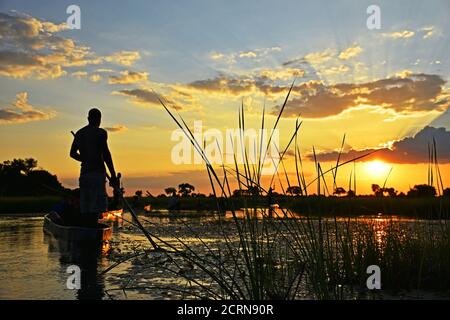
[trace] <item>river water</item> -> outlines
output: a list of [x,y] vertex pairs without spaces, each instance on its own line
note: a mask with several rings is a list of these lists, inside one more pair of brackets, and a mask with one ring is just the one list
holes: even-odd
[[[2,215],[0,219],[0,299],[108,299],[112,298],[121,299],[169,299],[174,298],[171,293],[163,290],[154,290],[145,293],[133,292],[124,295],[122,291],[113,291],[131,275],[135,275],[133,263],[124,263],[102,277],[101,272],[105,270],[128,254],[132,254],[136,248],[149,247],[148,243],[145,238],[140,232],[125,222],[113,223],[113,236],[110,246],[94,250],[90,248],[72,248],[69,243],[57,240],[52,236],[43,232],[43,225],[44,219],[42,215],[12,216]],[[181,234],[179,229],[183,229],[178,220],[158,217],[150,219],[154,226],[144,223],[147,227],[155,229],[154,225],[164,226],[165,230],[169,229],[176,234]],[[68,267],[76,264],[82,271],[81,290],[68,289],[67,282],[69,276]],[[146,274],[155,283],[162,283],[167,282],[167,276],[162,277],[162,270],[155,270]],[[171,241],[171,237],[164,235],[164,230],[157,230],[165,241]],[[202,219],[193,219],[198,227],[202,225]],[[132,219],[125,213],[124,218]],[[205,239],[210,236],[204,233]],[[155,262],[160,257],[154,257]],[[108,288],[112,293],[107,292]]]
[[[110,245],[99,249],[72,247],[66,242],[58,241],[54,237],[43,232],[43,223],[44,219],[42,215],[14,216],[0,215],[0,299],[175,299],[187,297],[174,294],[172,290],[160,289],[169,285],[181,288],[185,285],[176,274],[172,276],[168,275],[166,265],[172,261],[162,254],[152,253],[149,260],[136,259],[125,262],[103,275],[102,272],[126,257],[151,248],[143,235],[125,220],[132,218],[125,214],[122,221],[113,223],[113,237]],[[217,228],[217,221],[208,217],[198,218],[173,218],[161,217],[143,218],[144,224],[153,234],[157,234],[162,241],[178,243],[180,238],[186,243],[204,251],[209,243],[222,243],[223,239]],[[69,274],[67,268],[74,265],[79,266],[82,271],[81,290],[69,289],[67,285]],[[371,223],[378,220],[380,238],[383,237],[383,229],[388,219],[370,218]],[[152,287],[151,290],[133,290],[126,292],[120,289],[124,282],[130,287]],[[406,219],[401,220],[408,225],[417,224],[415,220]],[[233,230],[230,223],[228,228],[233,235]]]
[[55,248],[51,238],[43,233],[43,217],[0,217],[0,299],[72,299],[76,298],[76,291],[66,289],[66,282],[68,274],[65,272],[68,265],[64,260],[59,252]]

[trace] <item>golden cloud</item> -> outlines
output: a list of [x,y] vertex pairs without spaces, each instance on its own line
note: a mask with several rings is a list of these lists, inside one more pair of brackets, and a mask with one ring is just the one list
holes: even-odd
[[109,132],[114,133],[116,133],[123,132],[128,130],[128,128],[126,126],[122,125],[115,125],[111,127],[105,127],[103,128]]
[[299,68],[271,68],[273,69],[265,68],[267,69],[263,69],[258,72],[258,76],[262,78],[274,81],[279,80],[290,80],[295,78],[302,77],[305,75],[305,71]]
[[223,53],[215,51],[211,52],[209,56],[211,60],[222,61],[228,64],[233,64],[237,62],[237,59],[258,59],[266,57],[270,54],[274,52],[279,52],[283,50],[279,47],[274,45],[274,47],[262,48],[258,48],[253,50],[241,51],[237,52]]
[[107,62],[127,66],[131,66],[140,56],[138,51],[122,51],[106,56],[98,56],[86,46],[75,43],[72,39],[63,38],[57,33],[68,28],[66,24],[56,24],[47,21],[43,21],[25,14],[17,14],[11,15],[0,12],[0,76],[19,78],[54,79],[67,74],[66,67],[83,67],[89,65],[98,65]]
[[419,30],[422,31],[424,33],[423,38],[424,39],[430,38],[434,36],[436,33],[435,28],[431,26],[432,27],[425,27]]
[[52,118],[56,116],[55,112],[51,110],[47,111],[41,110],[34,107],[28,103],[28,95],[26,91],[17,93],[15,101],[9,107],[1,108],[0,111],[0,124],[7,124],[24,123],[34,121],[47,120]]
[[310,53],[304,56],[303,59],[304,60],[314,65],[318,64],[322,64],[328,61],[334,57],[335,55],[335,51],[330,49],[325,49],[327,50]]
[[148,74],[147,72],[122,71],[119,76],[110,76],[109,79],[108,83],[111,84],[129,84],[141,82],[147,80]]
[[415,34],[415,32],[410,30],[405,30],[401,31],[398,31],[390,33],[388,33],[382,34],[386,37],[394,39],[405,39],[413,37]]
[[[293,98],[287,103],[283,115],[287,117],[296,117],[300,115],[306,118],[319,118],[337,115],[345,110],[362,104],[381,108],[403,114],[409,114],[417,112],[428,112],[432,111],[441,112],[447,109],[450,105],[450,97],[443,87],[445,82],[439,75],[419,74],[404,74],[403,77],[395,77],[358,84],[342,83],[331,85],[326,85],[319,81],[303,83],[293,88]],[[278,114],[280,106],[276,106],[272,112]]]
[[254,58],[258,56],[257,53],[256,53],[252,51],[245,51],[247,52],[243,52],[239,53],[239,57],[242,58]]
[[105,60],[109,62],[113,62],[124,66],[130,66],[134,64],[137,59],[138,61],[141,57],[139,52],[135,51],[120,51],[109,56],[105,56],[104,59]]
[[85,71],[77,71],[72,73],[71,72],[71,76],[75,77],[80,79],[81,78],[87,77],[88,73]]
[[98,82],[102,80],[102,76],[101,76],[98,74],[94,74],[90,76],[89,79],[90,81],[94,82]]
[[131,102],[139,105],[148,106],[154,106],[161,107],[160,103],[159,98],[169,106],[177,110],[181,110],[183,108],[170,98],[160,94],[160,96],[153,91],[146,89],[140,88],[136,88],[138,89],[134,89],[128,90],[126,89],[112,92],[113,95],[118,95],[125,96],[131,98]]
[[347,60],[360,54],[363,50],[360,46],[354,46],[346,49],[339,54],[338,58],[343,60]]
[[243,77],[231,77],[223,75],[218,76],[218,77],[211,79],[200,80],[192,82],[186,85],[186,88],[206,92],[212,92],[222,94],[240,95],[255,92],[257,88],[256,81],[257,80],[249,78]]

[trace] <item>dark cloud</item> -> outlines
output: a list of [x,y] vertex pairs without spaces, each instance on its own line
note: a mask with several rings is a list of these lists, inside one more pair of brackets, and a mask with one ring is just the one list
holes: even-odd
[[[340,159],[341,162],[353,159],[377,150],[376,152],[360,160],[363,161],[368,161],[376,159],[382,160],[391,163],[404,163],[411,164],[428,162],[428,146],[433,143],[433,137],[436,143],[438,159],[440,163],[450,163],[450,132],[443,128],[438,128],[427,126],[414,136],[405,138],[394,143],[391,148],[356,150],[351,149],[350,151],[342,153]],[[338,151],[320,153],[316,155],[319,161],[331,161],[335,162],[338,156]],[[307,156],[313,161],[313,155]]]
[[212,93],[227,94],[237,96],[246,95],[261,92],[269,95],[273,95],[287,93],[290,87],[286,85],[286,81],[290,82],[297,78],[301,78],[305,76],[305,72],[302,68],[278,67],[276,68],[267,68],[256,71],[250,74],[241,76],[221,74],[214,78],[195,81],[186,85],[187,88]]
[[[445,111],[450,104],[450,98],[443,95],[443,86],[445,82],[439,75],[419,74],[411,74],[406,77],[395,77],[358,84],[343,83],[332,85],[326,85],[318,81],[312,81],[293,89],[293,95],[286,106],[283,115],[287,117],[295,117],[300,115],[305,118],[319,118],[336,115],[349,108],[363,104],[375,106],[405,114],[423,111]],[[280,106],[276,106],[272,112],[278,114]]]
[[[126,96],[131,97],[133,102],[144,105],[152,105],[161,106],[160,101],[159,103],[158,95],[154,92],[150,90],[144,89],[133,89],[129,90],[125,89],[124,90],[114,91],[113,94]],[[163,102],[167,103],[167,105],[177,110],[181,110],[183,108],[170,99],[161,95],[159,96]]]
[[215,78],[195,81],[188,84],[187,87],[202,91],[218,93],[223,93],[235,95],[247,94],[253,92],[256,87],[256,81],[253,79],[245,77],[234,77],[223,75],[221,75]]
[[[426,74],[413,74],[409,72],[402,75],[364,83],[347,83],[327,84],[317,78],[295,84],[290,98],[283,112],[283,117],[296,117],[300,115],[305,118],[322,118],[337,115],[350,108],[364,104],[394,111],[400,114],[410,114],[415,112],[444,111],[450,106],[450,97],[444,90],[445,81],[440,75]],[[234,96],[241,96],[250,94],[261,93],[271,96],[278,96],[286,94],[290,88],[288,84],[270,80],[282,75],[285,76],[289,70],[304,73],[303,69],[284,69],[265,70],[264,74],[253,74],[245,76],[237,76],[221,74],[214,78],[195,81],[184,86],[189,89],[193,89],[210,93],[226,94]],[[281,106],[275,106],[272,110],[272,114],[278,114]],[[295,64],[292,62],[287,65]]]

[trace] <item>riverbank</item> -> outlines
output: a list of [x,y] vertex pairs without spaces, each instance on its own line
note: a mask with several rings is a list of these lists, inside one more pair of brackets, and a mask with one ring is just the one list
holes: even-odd
[[[407,197],[382,197],[368,196],[346,197],[324,197],[310,196],[306,197],[276,196],[270,201],[302,215],[343,216],[354,216],[383,214],[425,219],[450,218],[450,197],[411,198]],[[236,197],[226,200],[222,198],[216,199],[212,197],[179,197],[176,210],[171,210],[174,214],[178,211],[217,211],[218,203],[221,210],[228,210],[246,207],[266,207],[269,203],[267,197],[254,197],[240,198]],[[0,197],[0,214],[25,214],[31,212],[47,212],[62,198],[55,196],[47,197]],[[167,209],[171,200],[167,197],[149,197],[137,198],[128,197],[129,202],[137,209],[150,205],[153,210]]]
[[[310,196],[306,197],[276,196],[271,201],[272,204],[277,204],[282,208],[289,209],[302,215],[341,216],[357,216],[366,215],[371,216],[380,214],[401,216],[414,218],[429,219],[443,219],[450,218],[450,197],[411,198],[405,197],[382,197],[368,196],[346,197],[336,197]],[[218,207],[218,202],[221,210],[237,210],[240,208],[267,207],[269,200],[265,197],[256,197],[240,198],[236,197],[226,200],[222,198],[216,199],[212,197],[180,197],[178,208],[182,210],[215,211]],[[144,207],[150,204],[153,209],[166,209],[169,203],[169,198],[154,198],[144,197],[133,202],[136,207]]]

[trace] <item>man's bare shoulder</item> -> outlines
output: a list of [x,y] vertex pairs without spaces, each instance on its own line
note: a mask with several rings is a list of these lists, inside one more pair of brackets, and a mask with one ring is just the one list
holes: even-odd
[[107,132],[106,130],[102,128],[98,128],[99,130],[100,135],[103,139],[107,140],[108,136]]
[[103,136],[107,136],[107,132],[105,129],[97,127],[93,127],[88,125],[80,129],[76,132],[76,135],[85,134],[91,134]]
[[86,126],[81,128],[77,131],[76,131],[75,135],[77,136],[84,133],[88,130],[88,126]]

